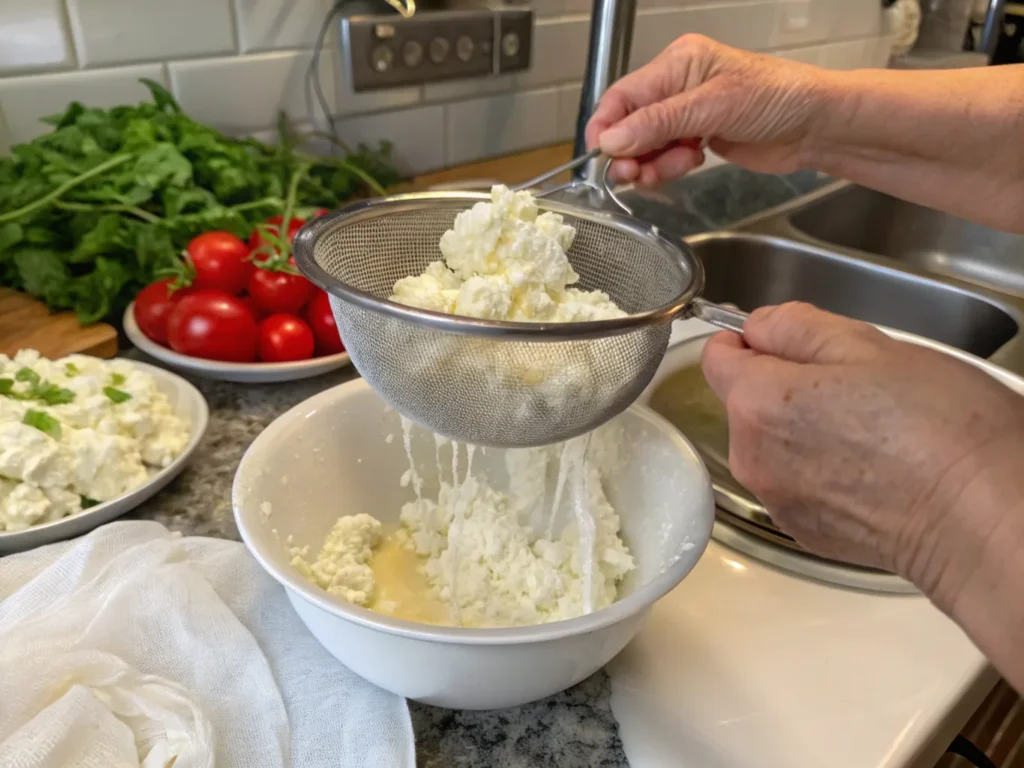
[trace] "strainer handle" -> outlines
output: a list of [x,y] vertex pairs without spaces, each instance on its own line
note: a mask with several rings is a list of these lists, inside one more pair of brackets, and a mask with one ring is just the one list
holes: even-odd
[[723,329],[742,334],[744,330],[744,324],[749,315],[737,309],[733,309],[727,306],[713,303],[698,297],[693,300],[690,306],[688,315]]
[[[520,191],[529,190],[539,186],[552,178],[586,163],[600,155],[600,149],[593,149],[585,154],[574,159],[512,188],[515,191]],[[557,190],[550,190],[546,193],[540,193],[535,196],[541,196]]]

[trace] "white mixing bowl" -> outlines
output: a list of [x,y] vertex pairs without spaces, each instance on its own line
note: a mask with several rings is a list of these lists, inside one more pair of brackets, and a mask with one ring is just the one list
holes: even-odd
[[[624,432],[623,467],[605,481],[605,491],[622,518],[622,535],[638,564],[621,588],[622,598],[609,607],[580,618],[537,626],[503,629],[467,629],[430,626],[389,617],[353,605],[310,584],[290,566],[285,541],[317,551],[336,518],[366,512],[386,523],[397,524],[401,506],[414,496],[398,482],[407,466],[399,417],[359,379],[316,395],[278,418],[249,447],[237,471],[233,491],[234,514],[243,540],[267,572],[284,586],[298,615],[329,652],[362,677],[394,693],[434,705],[462,709],[489,709],[519,705],[559,692],[585,679],[612,659],[633,637],[650,606],[677,585],[695,565],[709,542],[715,505],[707,472],[693,448],[671,425],[646,408],[634,407],[618,418]],[[433,435],[416,429],[411,446],[428,495],[436,477]],[[474,469],[495,478],[504,466],[502,451],[490,450],[477,454]]]

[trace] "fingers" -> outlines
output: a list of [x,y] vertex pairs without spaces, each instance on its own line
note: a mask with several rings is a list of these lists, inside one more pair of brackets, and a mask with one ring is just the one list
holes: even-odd
[[752,313],[744,327],[744,340],[749,347],[764,355],[770,355],[797,363],[823,363],[860,362],[873,358],[887,341],[885,335],[868,324],[825,312],[805,303],[791,302],[777,306],[759,308]]
[[705,154],[698,144],[673,144],[660,152],[652,153],[641,158],[622,158],[614,160],[609,170],[610,177],[615,181],[622,183],[635,182],[642,186],[653,187],[682,176],[699,167],[705,162]]
[[637,109],[655,103],[679,92],[682,88],[675,76],[676,68],[666,50],[649,63],[615,82],[603,96],[588,125],[586,135],[589,148],[597,146],[599,135]]
[[609,175],[612,180],[622,183],[628,183],[637,181],[640,175],[641,169],[640,163],[636,159],[630,158],[614,159],[609,168]]
[[709,84],[635,109],[598,135],[598,143],[603,153],[617,157],[636,157],[662,148],[674,141],[715,134],[722,126],[721,108],[712,97],[717,88]]
[[747,345],[739,334],[726,331],[717,334],[707,341],[702,352],[702,367],[705,378],[712,389],[723,403],[727,402],[729,394],[744,375],[744,370],[757,354]]
[[[587,146],[592,149],[599,146],[599,136],[634,112],[695,88],[703,82],[723,47],[700,35],[685,35],[677,40],[648,64],[625,76],[612,85],[603,97],[588,125],[586,132]],[[667,140],[648,149],[657,149],[666,144]]]
[[704,152],[699,147],[685,146],[675,146],[654,157],[652,161],[641,165],[638,183],[642,186],[652,187],[664,182],[683,176],[702,165],[705,160]]

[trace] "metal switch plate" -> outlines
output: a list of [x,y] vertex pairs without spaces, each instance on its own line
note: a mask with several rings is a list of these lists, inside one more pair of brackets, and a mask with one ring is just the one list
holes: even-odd
[[526,70],[530,67],[532,48],[533,12],[527,9],[486,8],[477,10],[425,12],[406,18],[391,15],[353,16],[341,20],[342,55],[346,62],[353,91],[360,92],[460,78],[492,76]]

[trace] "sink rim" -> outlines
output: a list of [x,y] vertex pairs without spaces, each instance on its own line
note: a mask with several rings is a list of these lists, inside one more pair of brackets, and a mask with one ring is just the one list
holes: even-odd
[[983,300],[1004,312],[1014,320],[1018,327],[1017,332],[1004,344],[986,359],[1017,374],[1024,374],[1024,298],[992,287],[983,286],[945,274],[938,274],[894,258],[828,242],[807,233],[793,225],[792,218],[807,209],[851,187],[871,188],[844,180],[837,180],[810,192],[742,219],[722,230],[697,234],[686,238],[688,243],[713,236],[754,234],[775,238],[777,242],[812,247],[822,255],[839,257],[843,260],[869,264],[887,271],[915,277],[931,283],[938,283],[972,297]]

